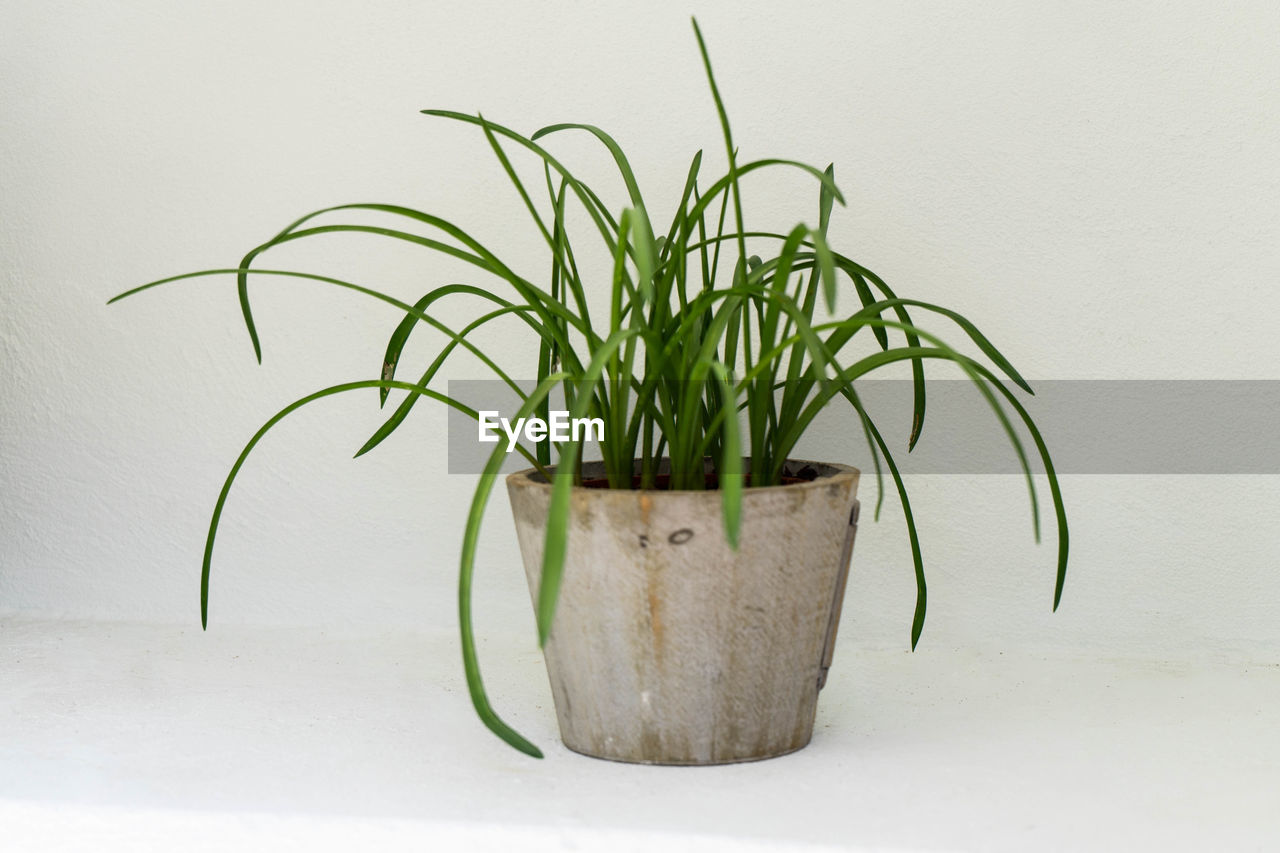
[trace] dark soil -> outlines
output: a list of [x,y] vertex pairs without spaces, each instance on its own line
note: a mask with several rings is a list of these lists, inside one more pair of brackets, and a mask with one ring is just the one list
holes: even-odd
[[[780,485],[790,485],[812,481],[816,476],[817,472],[806,468],[799,472],[801,475],[808,474],[810,476],[784,476]],[[609,485],[607,478],[595,478],[582,481],[582,486],[588,488],[608,489]],[[670,490],[670,474],[658,474],[655,479],[654,490]],[[719,488],[718,476],[712,473],[705,476],[705,490],[715,490]],[[640,475],[634,475],[632,481],[631,489],[640,490]],[[744,486],[751,487],[751,478],[749,474],[744,478]]]

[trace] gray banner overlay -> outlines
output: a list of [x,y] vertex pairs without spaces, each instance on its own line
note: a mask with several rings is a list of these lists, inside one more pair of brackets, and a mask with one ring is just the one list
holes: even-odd
[[[1058,474],[1280,474],[1280,380],[1047,380],[1032,383],[1035,397],[1010,386],[1042,432]],[[917,447],[908,455],[906,447],[912,416],[912,383],[906,380],[860,381],[856,390],[905,474],[1016,474],[1021,470],[1012,445],[984,397],[968,380],[928,380],[925,424]],[[839,397],[816,418],[799,449],[870,469],[870,456],[860,424],[850,406]],[[479,443],[476,420],[451,409],[448,424],[449,473],[480,473],[495,445]],[[507,384],[493,380],[452,380],[446,393],[473,409],[495,410],[513,421],[521,401]],[[1043,470],[1034,444],[1016,412],[1006,402],[1005,410],[1017,429],[1034,472]],[[518,452],[505,454],[503,472],[531,467]],[[593,444],[584,449],[585,459],[600,458]],[[564,409],[563,398],[554,398],[552,408]],[[518,383],[528,391],[535,382]]]

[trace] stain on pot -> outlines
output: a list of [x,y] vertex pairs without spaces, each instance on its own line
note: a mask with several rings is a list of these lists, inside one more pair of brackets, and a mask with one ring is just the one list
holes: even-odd
[[670,534],[668,538],[669,543],[673,545],[683,545],[694,537],[694,532],[688,528],[682,528]]
[[650,523],[650,516],[653,504],[653,500],[649,495],[641,493],[638,498],[638,503],[640,511],[640,520],[643,527],[647,528]]

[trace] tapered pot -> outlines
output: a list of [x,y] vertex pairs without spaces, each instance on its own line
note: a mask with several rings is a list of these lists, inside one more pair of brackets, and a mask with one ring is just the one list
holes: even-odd
[[[829,668],[856,528],[858,470],[844,465],[788,461],[788,485],[743,489],[739,549],[733,550],[725,540],[719,491],[618,490],[584,487],[573,488],[567,555],[557,611],[544,651],[563,743],[574,751],[601,758],[655,764],[714,764],[755,760],[793,752],[810,742],[818,695]],[[532,468],[509,476],[507,483],[531,595],[536,606],[551,485]],[[586,463],[583,479],[605,476],[600,463]]]

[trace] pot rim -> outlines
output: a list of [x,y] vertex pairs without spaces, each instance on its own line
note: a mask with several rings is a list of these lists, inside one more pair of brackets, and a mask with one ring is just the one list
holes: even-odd
[[[788,484],[743,487],[743,494],[782,490],[802,491],[815,488],[824,488],[836,483],[851,479],[856,487],[861,475],[860,469],[841,463],[824,462],[789,458],[784,463],[784,468],[801,469],[807,466],[818,468],[820,473],[811,480]],[[572,486],[573,493],[590,493],[600,495],[634,494],[650,496],[703,495],[718,496],[722,490],[619,489],[580,486]],[[550,491],[552,482],[544,479],[537,468],[528,468],[510,474],[505,478],[509,488],[538,488]],[[584,467],[593,466],[604,467],[601,460],[582,463]],[[546,466],[546,470],[554,472],[557,466]],[[744,469],[750,469],[749,460],[745,459]]]

